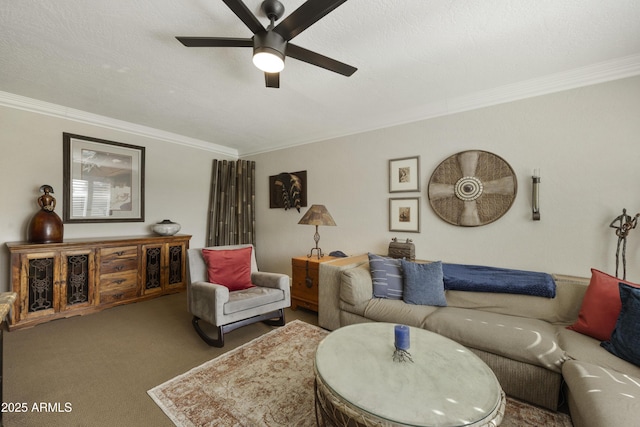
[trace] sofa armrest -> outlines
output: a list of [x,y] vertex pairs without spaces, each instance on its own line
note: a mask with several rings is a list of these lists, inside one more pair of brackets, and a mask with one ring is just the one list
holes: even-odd
[[340,291],[343,271],[365,263],[368,265],[368,258],[367,254],[363,254],[344,258],[339,258],[326,262],[321,263],[319,267],[319,277],[318,294],[319,298],[318,313],[318,322],[321,327],[330,330],[334,330],[340,328]]
[[373,289],[372,280],[368,263],[358,267],[349,269],[342,272],[342,280],[340,288],[340,299],[345,302],[354,306],[361,304],[372,299],[373,295]]

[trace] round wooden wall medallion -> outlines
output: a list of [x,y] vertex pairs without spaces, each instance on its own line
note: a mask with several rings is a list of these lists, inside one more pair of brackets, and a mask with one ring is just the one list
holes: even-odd
[[489,152],[478,150],[470,150],[461,152],[450,156],[437,166],[430,179],[428,189],[428,197],[433,210],[445,221],[454,225],[463,226],[481,226],[497,220],[507,212],[513,203],[517,192],[517,180],[513,170],[505,160],[498,156]]

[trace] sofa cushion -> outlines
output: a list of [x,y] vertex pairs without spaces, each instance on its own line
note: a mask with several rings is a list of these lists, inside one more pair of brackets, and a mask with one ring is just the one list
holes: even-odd
[[499,314],[476,310],[447,307],[441,307],[426,319],[426,329],[440,334],[469,347],[500,355],[512,359],[549,369],[559,373],[561,366],[566,358],[565,352],[560,348],[556,339],[556,328],[547,322],[540,320]]
[[373,284],[373,296],[379,298],[384,298],[401,300],[403,291],[403,277],[400,259],[396,259],[383,257],[370,253],[368,253],[370,268]]
[[446,306],[447,302],[445,297],[444,288],[442,265],[440,261],[424,264],[420,264],[401,260],[402,269],[404,277],[404,282],[403,301],[410,304],[421,305],[442,306]]
[[613,354],[640,367],[640,330],[637,325],[640,325],[640,289],[636,288],[620,283],[619,285],[622,308],[615,327],[611,335],[610,341],[601,342],[602,347]]
[[586,362],[598,365],[608,369],[612,369],[635,376],[640,377],[640,367],[624,360],[610,353],[600,346],[600,341],[586,335],[564,328],[559,327],[557,331],[558,341],[560,346],[565,352],[569,358]]
[[568,328],[592,337],[602,341],[608,341],[615,326],[621,309],[621,303],[618,283],[624,283],[636,287],[640,286],[617,278],[595,269],[591,269],[592,275],[589,286],[586,291],[578,317],[578,320]]
[[261,287],[254,287],[249,288],[232,292],[229,292],[229,301],[225,302],[223,310],[225,315],[226,315],[250,309],[271,303],[283,300],[285,296],[284,291],[280,289]]
[[546,273],[485,266],[479,265],[451,264],[443,264],[445,290],[452,290],[520,294],[553,298],[556,294],[556,284],[552,276]]
[[208,278],[209,282],[222,285],[226,287],[231,291],[246,289],[250,288],[254,286],[251,281],[251,266],[252,246],[239,249],[217,250],[202,249],[203,257],[207,266]]
[[640,397],[640,377],[635,377],[583,361],[575,361],[571,360],[564,363],[562,370],[563,377],[569,390],[569,405],[574,425],[586,427],[615,426],[629,426],[638,425],[638,401]]
[[373,298],[368,302],[364,311],[363,316],[371,320],[379,322],[400,323],[416,327],[424,328],[426,318],[435,312],[440,309],[434,306],[405,304],[402,300],[393,300],[377,298]]
[[553,275],[556,285],[556,298],[551,298],[511,294],[484,292],[472,292],[447,290],[445,294],[448,307],[470,308],[497,313],[544,320],[548,322],[565,326],[574,323],[577,317],[581,302],[589,282],[588,278],[560,275]]

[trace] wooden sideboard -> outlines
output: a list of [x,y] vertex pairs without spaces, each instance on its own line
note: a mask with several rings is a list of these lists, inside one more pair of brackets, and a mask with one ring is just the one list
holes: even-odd
[[37,244],[22,242],[7,243],[11,259],[11,286],[17,297],[10,317],[9,330],[32,326],[55,319],[96,312],[112,306],[140,301],[162,295],[181,291],[186,288],[187,275],[186,266],[186,254],[191,236],[185,235],[168,236],[146,236],[81,239],[69,239],[61,243]]

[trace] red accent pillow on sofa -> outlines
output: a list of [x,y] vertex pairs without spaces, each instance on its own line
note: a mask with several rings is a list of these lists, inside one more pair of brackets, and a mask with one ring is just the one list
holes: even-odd
[[619,283],[624,283],[634,287],[640,287],[640,285],[616,278],[600,271],[595,269],[591,269],[592,274],[590,283],[585,293],[584,297],[577,321],[572,325],[566,328],[603,341],[610,341],[611,334],[614,329],[621,310],[621,300],[619,290]]
[[222,285],[226,287],[231,291],[246,289],[254,287],[251,281],[251,263],[252,247],[245,247],[247,248],[224,250],[215,250],[203,249],[202,254],[207,266],[208,278],[209,282]]

